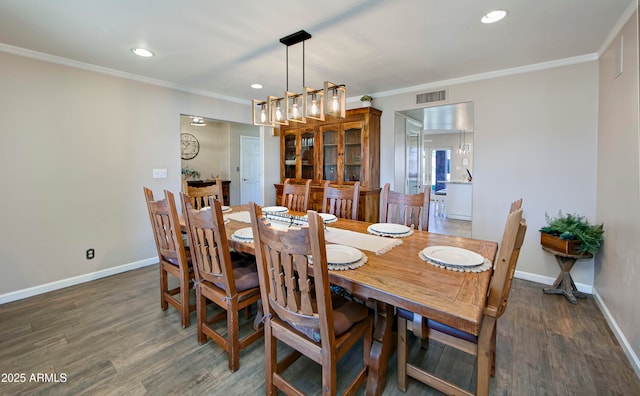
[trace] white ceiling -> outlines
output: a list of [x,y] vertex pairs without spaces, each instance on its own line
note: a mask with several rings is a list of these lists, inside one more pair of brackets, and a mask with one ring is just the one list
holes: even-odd
[[[0,44],[0,50],[15,52],[17,47],[161,81],[180,88],[247,101],[272,95],[282,95],[286,84],[285,46],[278,39],[302,29],[314,35],[306,43],[306,85],[319,89],[325,80],[346,84],[348,97],[356,97],[487,72],[596,53],[620,18],[635,0],[326,0],[320,1],[264,0],[0,0]],[[301,91],[302,48],[300,44],[289,48],[289,86],[292,91]],[[488,10],[504,8],[510,12],[505,20],[491,25],[481,25],[480,19]],[[152,50],[157,56],[147,59],[134,56],[129,50],[138,45]],[[254,81],[263,84],[265,88],[257,92],[249,87]]]

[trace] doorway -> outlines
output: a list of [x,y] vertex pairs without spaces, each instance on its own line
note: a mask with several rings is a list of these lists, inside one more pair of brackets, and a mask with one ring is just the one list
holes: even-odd
[[[430,229],[438,232],[451,233],[451,226],[456,229],[455,235],[470,236],[472,213],[465,211],[458,213],[457,205],[447,206],[446,201],[454,203],[464,201],[463,208],[471,208],[472,191],[471,175],[473,171],[473,102],[464,102],[402,111],[396,112],[396,142],[405,143],[396,153],[404,153],[404,164],[396,162],[395,184],[399,190],[404,189],[405,193],[415,193],[430,190],[432,201],[432,207],[430,211]],[[445,195],[453,184],[455,193],[462,187],[465,193],[451,200]],[[435,219],[431,214],[435,212],[434,207],[437,198],[438,208],[444,207],[444,214],[440,209]],[[400,171],[396,168],[403,165]],[[456,209],[452,213],[448,209]],[[436,190],[439,194],[436,198]]]
[[[191,181],[210,182],[219,177],[224,183],[228,182],[229,190],[229,204],[238,205],[241,201],[241,169],[242,165],[241,144],[241,136],[252,137],[258,140],[257,149],[262,158],[262,148],[260,143],[261,129],[253,125],[212,119],[198,116],[199,122],[193,122],[193,116],[182,114],[180,118],[180,134],[190,134],[198,143],[198,149],[196,155],[183,155],[181,161],[182,172],[187,175],[187,182]],[[252,165],[258,167],[257,172],[259,179],[257,184],[260,194],[263,182],[263,164],[260,160],[257,165]],[[255,202],[262,202],[262,195]]]

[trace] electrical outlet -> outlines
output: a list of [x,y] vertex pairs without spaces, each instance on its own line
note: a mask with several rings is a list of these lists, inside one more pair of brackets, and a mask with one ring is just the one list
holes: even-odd
[[95,250],[92,248],[88,249],[87,248],[86,255],[86,259],[89,260],[93,259],[95,256]]
[[159,168],[161,169],[154,168],[153,171],[153,177],[154,179],[161,178],[167,178],[167,169],[165,168]]

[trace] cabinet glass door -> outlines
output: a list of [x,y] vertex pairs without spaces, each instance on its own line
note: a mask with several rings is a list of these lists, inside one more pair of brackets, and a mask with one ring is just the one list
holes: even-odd
[[344,160],[344,182],[351,182],[360,181],[361,177],[361,156],[362,150],[361,141],[362,125],[353,125],[345,124],[344,137],[344,146],[343,150]]
[[323,180],[336,181],[338,178],[338,132],[337,127],[331,127],[323,131]]
[[296,134],[294,133],[284,135],[284,177],[289,178],[296,179]]
[[314,144],[315,136],[313,131],[301,133],[301,164],[302,170],[301,179],[314,179],[314,166],[315,162],[314,157]]

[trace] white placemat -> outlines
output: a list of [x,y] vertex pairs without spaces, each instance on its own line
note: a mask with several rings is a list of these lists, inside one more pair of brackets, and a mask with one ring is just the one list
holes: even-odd
[[329,242],[349,246],[359,249],[373,252],[378,255],[384,254],[394,247],[403,243],[401,240],[393,238],[392,239],[378,236],[330,227],[327,227],[325,231],[325,240]]
[[224,214],[224,217],[228,219],[246,223],[251,223],[250,213],[247,211],[241,211],[237,212],[234,212],[226,214]]
[[434,262],[430,260],[424,255],[421,250],[418,255],[424,261],[428,263],[437,267],[443,268],[448,270],[462,272],[482,272],[490,270],[492,267],[492,262],[485,258],[484,263],[480,265],[471,267],[466,266],[462,266],[444,265],[440,263]]
[[328,264],[328,269],[331,270],[346,270],[355,269],[361,267],[368,261],[368,257],[364,254],[363,254],[362,258],[356,262],[347,264]]

